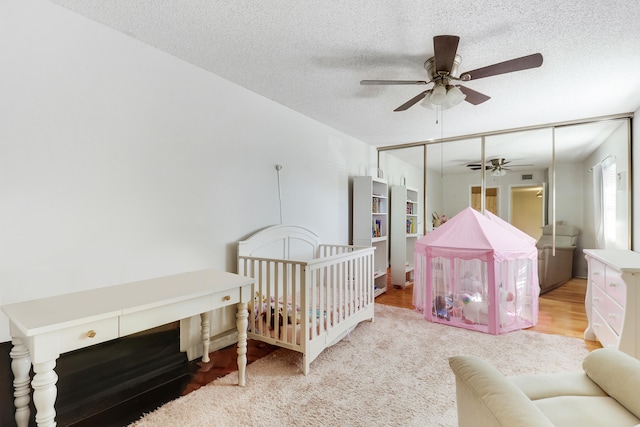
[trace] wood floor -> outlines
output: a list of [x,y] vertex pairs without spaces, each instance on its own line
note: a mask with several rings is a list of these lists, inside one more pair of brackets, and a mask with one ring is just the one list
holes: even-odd
[[[526,330],[572,337],[582,338],[588,323],[585,311],[584,304],[586,289],[586,279],[573,278],[561,286],[540,296],[539,301],[539,316],[537,325]],[[386,293],[376,297],[376,303],[411,309],[413,309],[412,298],[413,286],[408,286],[403,289],[399,287],[389,287]],[[597,342],[585,340],[587,349],[592,350],[602,346]]]
[[[110,409],[75,423],[58,424],[76,427],[93,426],[112,427],[123,426],[138,419],[144,412],[148,412],[161,405],[180,396],[185,395],[237,369],[236,362],[236,345],[211,353],[211,363],[204,364],[198,361],[189,362],[180,375],[164,386],[146,391],[138,396]],[[560,287],[539,297],[539,318],[537,326],[527,329],[539,332],[581,338],[587,325],[587,320],[584,308],[584,301],[586,290],[586,279],[573,279]],[[413,285],[403,289],[389,286],[387,292],[376,298],[376,303],[411,309],[415,308],[412,303]],[[6,382],[6,399],[0,399],[0,425],[10,425],[13,403],[10,397],[11,388],[8,349],[7,345],[4,379],[0,376],[0,383]],[[247,356],[250,363],[276,350],[277,347],[249,339]],[[586,347],[589,351],[601,347],[599,343],[585,340]]]
[[[572,337],[582,338],[588,322],[585,311],[584,304],[586,289],[586,280],[574,278],[559,287],[540,296],[539,301],[539,308],[538,325],[527,330]],[[184,395],[236,369],[236,350],[234,345],[225,349],[212,353],[211,358],[213,367],[204,365],[196,367],[191,383],[185,390]],[[403,288],[388,286],[387,292],[377,297],[375,303],[394,306],[413,310],[413,285]],[[248,356],[250,362],[260,358],[278,348],[277,347],[249,340]],[[590,351],[601,347],[600,342],[585,340],[586,348]]]

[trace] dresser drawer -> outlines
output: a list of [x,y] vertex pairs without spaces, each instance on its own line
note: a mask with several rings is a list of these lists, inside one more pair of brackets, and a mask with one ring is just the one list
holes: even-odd
[[59,350],[61,353],[87,347],[118,338],[119,334],[118,321],[118,317],[93,322],[89,322],[85,324],[68,328],[60,331],[57,335],[58,339]]
[[624,307],[626,304],[626,285],[621,276],[620,272],[611,268],[607,267],[605,275],[605,285],[604,289],[617,302]]
[[588,266],[589,270],[589,277],[592,282],[600,287],[604,289],[606,265],[599,261],[594,259],[591,259]]
[[596,308],[592,312],[592,326],[598,340],[603,347],[611,347],[618,348],[619,340],[619,335],[610,327],[608,323],[598,311]]
[[621,334],[624,317],[624,308],[617,303],[602,289],[596,286],[593,289],[592,303],[594,307],[612,328],[617,334]]

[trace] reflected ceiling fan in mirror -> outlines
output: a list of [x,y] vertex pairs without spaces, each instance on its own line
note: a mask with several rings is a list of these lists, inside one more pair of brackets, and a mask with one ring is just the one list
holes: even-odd
[[[484,168],[488,171],[494,176],[504,176],[507,172],[513,170],[510,168],[514,167],[532,166],[534,165],[511,165],[507,167],[512,161],[507,161],[503,158],[496,158],[488,161]],[[471,163],[466,165],[469,169],[474,171],[481,170],[483,165],[479,163]]]
[[487,101],[490,97],[457,83],[471,81],[491,76],[534,68],[541,66],[543,61],[542,55],[538,53],[498,63],[459,74],[458,67],[462,58],[456,54],[460,37],[452,35],[440,35],[434,37],[434,56],[426,60],[424,64],[429,80],[361,80],[360,85],[425,85],[433,83],[433,87],[420,93],[394,110],[395,111],[404,111],[421,101],[425,107],[446,109],[454,106],[465,100],[473,105],[477,105]]

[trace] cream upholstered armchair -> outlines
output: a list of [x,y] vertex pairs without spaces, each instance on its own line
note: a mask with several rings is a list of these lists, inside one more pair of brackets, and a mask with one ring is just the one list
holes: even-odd
[[556,237],[555,256],[553,255],[552,246],[552,225],[547,225],[543,227],[543,234],[536,244],[538,251],[538,272],[541,294],[556,288],[566,282],[572,277],[573,263],[573,258],[579,232],[577,227],[564,224],[556,224]]
[[459,427],[502,427],[506,426],[531,427],[573,426],[586,427],[640,427],[640,360],[613,348],[595,349],[585,357],[582,364],[583,370],[572,372],[529,374],[506,377],[494,366],[475,356],[454,356],[448,360],[455,377],[458,420]]

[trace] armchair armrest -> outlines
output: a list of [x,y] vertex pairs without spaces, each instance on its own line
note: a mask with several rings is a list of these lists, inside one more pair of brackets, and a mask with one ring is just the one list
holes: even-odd
[[601,348],[593,351],[586,356],[583,362],[583,368],[586,374],[608,394],[636,416],[640,418],[640,399],[637,398],[640,391],[640,360],[614,348]]
[[526,395],[491,365],[482,359],[472,356],[454,356],[448,360],[456,379],[456,391],[458,418],[458,427],[488,427],[497,426],[542,427],[552,427],[553,425],[548,419]]

